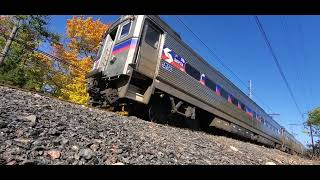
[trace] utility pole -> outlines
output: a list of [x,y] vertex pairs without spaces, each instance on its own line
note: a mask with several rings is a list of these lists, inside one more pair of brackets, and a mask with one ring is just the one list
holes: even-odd
[[5,46],[0,55],[0,67],[4,62],[4,60],[8,53],[13,40],[16,34],[19,27],[19,23],[20,21],[19,19],[16,23],[13,19],[14,23],[11,33],[9,37],[9,39],[7,39]]
[[252,100],[252,82],[253,81],[249,80],[249,96]]

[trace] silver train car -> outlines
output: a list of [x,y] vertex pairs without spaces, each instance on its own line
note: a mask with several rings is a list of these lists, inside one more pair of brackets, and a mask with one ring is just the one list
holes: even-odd
[[187,45],[173,29],[158,16],[152,15],[126,15],[120,17],[105,34],[92,70],[87,76],[88,80],[87,90],[90,96],[90,103],[94,106],[111,107],[115,110],[122,110],[144,116],[155,122],[179,124],[186,124],[187,127],[195,129],[215,129],[231,133],[243,138],[288,152],[301,154],[305,151],[305,147],[275,121],[260,107],[223,75],[210,65]]

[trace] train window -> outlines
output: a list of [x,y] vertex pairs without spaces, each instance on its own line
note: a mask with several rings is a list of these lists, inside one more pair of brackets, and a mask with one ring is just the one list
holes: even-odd
[[246,113],[251,117],[253,117],[253,111],[248,107],[246,107]]
[[159,32],[152,27],[153,26],[148,26],[145,38],[145,42],[151,46],[156,49],[158,48],[160,36],[160,32]]
[[199,71],[197,70],[187,63],[186,63],[185,67],[186,73],[193,77],[194,78],[199,81],[200,80],[200,76],[201,76]]
[[253,116],[256,120],[257,119],[256,114],[257,113],[253,111]]
[[239,105],[242,110],[244,111],[245,109],[245,105],[239,101]]
[[225,90],[221,88],[220,94],[222,94],[220,95],[226,99],[228,99],[228,94]]
[[236,106],[238,106],[238,100],[236,98],[232,97],[232,103]]
[[262,121],[262,116],[261,115],[257,115],[257,118],[260,123],[264,123]]
[[123,25],[120,36],[120,38],[122,38],[128,35],[130,30],[131,25],[131,21],[127,23],[128,24]]
[[228,102],[231,103],[232,103],[232,95],[228,94]]
[[215,89],[216,94],[220,96],[221,95],[220,91],[221,93],[221,87],[218,85],[216,85],[216,91]]
[[114,41],[117,33],[118,27],[114,28],[113,30],[111,30],[109,34],[112,40]]
[[206,79],[205,84],[207,87],[214,91],[216,90],[216,84],[210,80],[208,79]]

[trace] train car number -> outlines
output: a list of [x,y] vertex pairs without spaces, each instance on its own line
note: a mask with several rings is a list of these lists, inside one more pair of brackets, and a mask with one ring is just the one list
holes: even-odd
[[171,65],[164,61],[162,63],[162,68],[170,72],[174,71],[173,70]]

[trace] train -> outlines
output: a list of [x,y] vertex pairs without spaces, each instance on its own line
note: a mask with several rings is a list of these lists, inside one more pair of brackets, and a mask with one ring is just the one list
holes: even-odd
[[145,117],[154,122],[178,125],[184,124],[188,128],[198,130],[215,129],[232,134],[247,140],[294,154],[303,154],[307,149],[284,128],[280,125],[259,106],[221,73],[211,65],[182,40],[179,34],[157,15],[121,15],[111,26],[104,35],[92,69],[85,77],[88,81],[87,90],[90,97],[90,104],[94,106],[110,108],[114,110],[131,113]]

